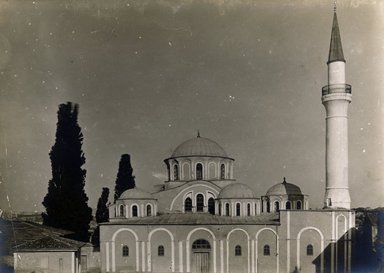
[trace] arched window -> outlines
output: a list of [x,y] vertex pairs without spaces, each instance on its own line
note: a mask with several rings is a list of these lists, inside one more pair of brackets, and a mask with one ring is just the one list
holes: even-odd
[[209,198],[208,203],[208,211],[209,213],[214,215],[215,213],[215,202],[213,198],[211,198],[213,197]]
[[251,206],[249,202],[247,205],[247,216],[251,216]]
[[179,170],[178,165],[174,165],[174,180],[179,180]]
[[199,239],[195,241],[194,241],[192,245],[192,250],[199,250],[203,249],[206,250],[210,250],[211,248],[210,244],[207,240],[203,239]]
[[225,208],[225,214],[226,216],[230,216],[230,207],[229,203],[226,203]]
[[309,244],[308,246],[307,244],[307,256],[313,256],[313,245]]
[[270,246],[268,245],[264,245],[263,252],[264,256],[270,256]]
[[192,199],[189,197],[187,197],[184,202],[184,208],[185,212],[191,212],[192,210]]
[[202,180],[203,178],[203,167],[201,163],[198,163],[196,166],[196,179],[198,180]]
[[152,208],[150,204],[148,204],[146,208],[147,216],[151,216],[152,214]]
[[119,208],[119,216],[124,216],[125,214],[125,212],[124,205],[120,205]]
[[240,245],[236,245],[235,248],[235,256],[241,256],[242,254],[242,250]]
[[164,256],[165,254],[164,246],[162,245],[161,244],[158,248],[158,256]]
[[278,212],[280,209],[280,204],[277,200],[276,202],[275,200],[274,205],[275,212]]
[[128,257],[129,255],[129,247],[126,245],[125,244],[122,248],[122,256],[124,257]]
[[240,216],[241,211],[241,207],[240,203],[237,203],[236,206],[236,216]]
[[296,204],[297,210],[301,210],[302,208],[302,203],[299,199]]
[[222,206],[220,202],[219,205],[219,209],[218,207],[219,212],[219,216],[223,215],[222,214]]
[[271,202],[267,201],[267,213],[271,212],[270,211],[270,203]]
[[196,211],[199,212],[203,212],[204,210],[204,196],[201,194],[197,194],[196,199]]
[[223,164],[221,164],[220,169],[220,177],[221,179],[225,179],[225,165]]
[[138,215],[138,207],[135,205],[133,205],[132,208],[132,217],[137,217]]
[[286,203],[286,210],[290,210],[291,208],[291,203],[292,202],[288,201]]

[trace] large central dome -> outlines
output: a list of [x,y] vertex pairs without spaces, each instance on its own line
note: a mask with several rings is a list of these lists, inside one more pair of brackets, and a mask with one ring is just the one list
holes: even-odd
[[171,157],[173,158],[178,157],[198,156],[202,156],[221,157],[228,158],[227,154],[221,146],[214,141],[207,138],[201,137],[199,136],[188,140],[179,145],[174,151]]

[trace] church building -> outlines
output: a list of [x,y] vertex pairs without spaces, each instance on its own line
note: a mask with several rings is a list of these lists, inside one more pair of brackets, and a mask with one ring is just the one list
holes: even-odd
[[328,84],[322,88],[322,102],[326,110],[326,177],[324,203],[323,209],[309,209],[310,197],[302,192],[299,186],[284,178],[280,183],[271,186],[265,194],[257,195],[249,186],[236,181],[234,174],[234,159],[226,153],[225,149],[213,140],[198,135],[178,145],[170,156],[164,160],[168,177],[167,181],[152,194],[137,188],[125,191],[115,203],[110,206],[110,221],[100,225],[100,255],[102,272],[143,272],[246,273],[339,272],[351,272],[351,231],[355,224],[355,214],[351,207],[348,182],[348,106],[351,101],[351,86],[345,82],[345,63],[340,36],[336,11],[334,11],[328,63]]

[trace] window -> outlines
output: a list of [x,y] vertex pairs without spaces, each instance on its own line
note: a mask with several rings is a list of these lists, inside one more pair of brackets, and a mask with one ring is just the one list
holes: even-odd
[[277,201],[275,201],[274,204],[275,212],[278,212],[280,209],[280,203]]
[[268,245],[264,245],[263,252],[264,256],[270,256],[270,246]]
[[221,179],[225,179],[225,165],[223,164],[221,164],[220,171],[220,177]]
[[230,207],[229,203],[226,203],[225,208],[225,214],[226,216],[230,216]]
[[147,216],[151,216],[152,214],[152,208],[150,204],[148,204],[146,208],[146,210]]
[[135,205],[133,205],[132,208],[132,217],[137,217],[138,215],[138,207]]
[[179,170],[178,165],[174,165],[174,180],[179,180]]
[[158,248],[158,256],[164,256],[165,253],[164,246],[160,245]]
[[302,203],[299,199],[297,202],[297,209],[300,210],[302,209]]
[[236,206],[236,216],[240,216],[241,211],[241,207],[240,203],[237,203]]
[[307,256],[313,256],[313,247],[310,243],[307,247]]
[[184,208],[185,212],[191,212],[192,210],[192,199],[189,197],[187,197],[184,202]]
[[192,245],[192,249],[194,250],[207,249],[205,250],[211,249],[210,243],[206,240],[202,239],[199,239],[195,241],[194,242]]
[[197,194],[196,199],[196,210],[197,212],[201,212],[204,211],[204,196],[201,194]]
[[209,213],[214,215],[215,213],[215,202],[213,198],[211,198],[213,197],[209,198],[208,203],[208,211]]
[[290,210],[291,208],[291,203],[292,202],[288,201],[286,203],[286,210]]
[[198,163],[196,166],[196,179],[198,180],[202,180],[203,178],[203,167],[201,163]]
[[120,205],[119,208],[119,216],[124,216],[125,215],[124,206],[125,205]]
[[241,256],[242,254],[242,250],[240,245],[236,245],[235,248],[235,256]]
[[126,245],[125,244],[122,248],[122,256],[124,257],[128,257],[129,255],[129,247]]
[[220,202],[219,204],[219,216],[223,215],[222,214],[222,206]]
[[251,206],[248,202],[247,207],[247,216],[251,216]]
[[269,214],[270,210],[270,202],[267,202],[267,211]]

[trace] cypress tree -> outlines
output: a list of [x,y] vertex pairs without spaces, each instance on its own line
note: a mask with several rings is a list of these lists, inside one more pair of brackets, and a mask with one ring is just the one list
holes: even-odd
[[67,230],[73,231],[76,239],[87,240],[88,234],[89,224],[92,218],[92,209],[87,205],[88,198],[84,190],[86,171],[82,167],[85,163],[85,158],[82,149],[83,136],[77,121],[78,115],[78,105],[70,102],[59,105],[56,136],[56,140],[51,150],[50,155],[52,170],[52,178],[49,182],[48,188],[48,192],[42,203],[46,207],[46,212],[42,214],[44,224],[50,226]]
[[109,188],[103,187],[101,196],[98,201],[96,215],[96,222],[98,223],[107,222],[109,219],[108,201],[109,193]]
[[130,154],[123,154],[121,157],[119,164],[119,168],[115,185],[114,201],[116,201],[125,190],[135,188],[135,177],[132,175],[133,171],[131,164],[130,158]]

